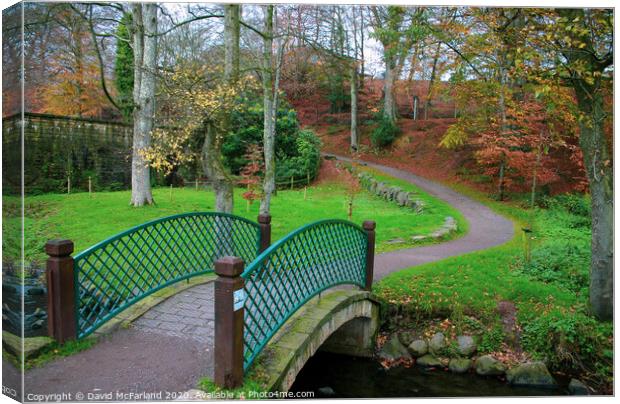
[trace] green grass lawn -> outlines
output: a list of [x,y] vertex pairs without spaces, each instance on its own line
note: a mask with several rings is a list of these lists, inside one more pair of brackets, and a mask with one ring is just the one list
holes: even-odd
[[588,199],[574,197],[567,203],[550,203],[550,209],[535,209],[534,214],[514,203],[500,203],[487,199],[483,195],[462,187],[458,191],[468,194],[515,221],[518,230],[533,220],[532,253],[530,263],[525,260],[525,239],[520,229],[511,241],[501,246],[407,269],[387,276],[374,289],[380,299],[387,303],[401,307],[402,312],[409,313],[407,327],[419,329],[445,319],[458,330],[474,331],[477,326],[481,331],[483,352],[502,351],[502,328],[497,308],[500,301],[510,301],[516,305],[518,326],[521,330],[521,345],[533,358],[546,359],[552,368],[583,372],[593,385],[604,385],[612,381],[612,324],[598,322],[587,313],[590,227],[587,217],[590,212],[579,212],[580,208],[589,205]]
[[[74,241],[76,253],[123,230],[156,218],[190,211],[211,211],[214,207],[214,196],[211,191],[188,188],[161,188],[152,190],[156,205],[139,208],[129,207],[130,191],[94,193],[91,199],[87,193],[63,194],[51,194],[26,197],[25,230],[25,253],[27,261],[44,260],[43,246],[46,240],[54,238],[66,238]],[[417,214],[411,210],[385,201],[366,192],[362,192],[355,197],[352,221],[359,224],[368,219],[377,221],[377,252],[408,246],[391,244],[387,241],[407,235],[420,234],[426,235],[437,229],[448,215],[456,216],[455,210],[428,196],[420,194],[427,202],[427,208],[423,214]],[[332,218],[346,219],[348,211],[345,186],[340,183],[330,183],[308,188],[304,200],[304,190],[280,190],[272,202],[272,241],[275,241],[299,227],[318,220]],[[19,258],[19,198],[5,196],[3,200],[3,247],[5,260]],[[248,212],[245,200],[241,196],[243,190],[235,189],[235,213],[255,221],[258,214],[258,201],[251,205]]]

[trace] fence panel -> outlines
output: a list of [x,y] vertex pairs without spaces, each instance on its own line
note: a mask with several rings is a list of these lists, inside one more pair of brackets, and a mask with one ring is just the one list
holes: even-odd
[[274,244],[249,265],[241,276],[245,279],[246,299],[244,305],[244,369],[248,368],[255,358],[286,320],[305,303],[320,292],[337,285],[348,284],[365,287],[367,242],[368,238],[363,229],[352,223],[341,220],[326,220],[307,225],[292,233]]
[[160,289],[181,280],[214,271],[213,264],[219,258],[229,255],[241,257],[245,262],[252,262],[260,251],[260,232],[258,224],[238,216],[212,212],[199,212],[182,214],[161,218],[135,227],[99,243],[75,256],[75,271],[77,334],[79,339],[85,337],[118,313],[139,300]]

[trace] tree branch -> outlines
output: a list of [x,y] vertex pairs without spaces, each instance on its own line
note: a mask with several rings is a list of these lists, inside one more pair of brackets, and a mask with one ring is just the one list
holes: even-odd
[[94,27],[92,20],[92,7],[93,6],[89,5],[89,11],[90,15],[87,16],[81,12],[78,8],[73,5],[70,5],[71,8],[88,23],[89,28],[98,60],[99,63],[100,81],[102,88],[106,97],[110,102],[117,110],[122,111],[121,107],[119,105],[113,98],[108,90],[106,82],[105,77],[104,65],[103,60],[95,32]]

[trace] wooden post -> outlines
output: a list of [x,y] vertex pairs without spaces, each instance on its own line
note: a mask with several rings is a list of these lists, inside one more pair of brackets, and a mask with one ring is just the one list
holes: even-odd
[[196,179],[195,182],[195,190],[198,191],[198,179]]
[[68,176],[67,185],[68,194],[70,194],[71,188],[71,183],[70,176]]
[[91,176],[89,176],[88,179],[88,187],[89,197],[93,198],[92,197],[92,185]]
[[243,340],[244,312],[243,303],[245,299],[244,280],[240,276],[244,269],[244,262],[240,258],[227,256],[215,261],[215,271],[218,276],[214,285],[215,307],[215,336],[214,349],[215,353],[214,374],[214,381],[220,387],[230,389],[240,386],[243,382]]
[[366,264],[366,275],[365,290],[371,291],[372,287],[373,279],[375,251],[375,233],[376,223],[373,221],[364,221],[362,226],[368,237],[367,243]]
[[74,245],[72,241],[68,240],[49,240],[45,246],[45,250],[49,257],[46,264],[46,273],[48,293],[47,309],[48,311],[48,335],[56,340],[61,344],[68,340],[77,338],[77,320],[75,316],[75,309],[76,305],[74,291],[74,261],[71,255],[74,249]]
[[265,251],[271,244],[271,216],[268,214],[259,214],[258,218],[258,222],[260,227],[260,248],[259,253]]

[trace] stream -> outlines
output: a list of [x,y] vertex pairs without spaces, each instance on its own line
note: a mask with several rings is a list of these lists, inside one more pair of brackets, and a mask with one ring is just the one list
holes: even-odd
[[530,387],[513,387],[498,378],[488,377],[481,377],[471,373],[460,375],[440,370],[425,370],[415,366],[409,367],[399,366],[386,370],[374,359],[358,358],[321,352],[317,352],[302,369],[290,389],[291,392],[314,391],[316,398],[363,398],[430,397],[538,396],[568,395],[566,384],[559,380],[561,387],[554,389],[545,389]]

